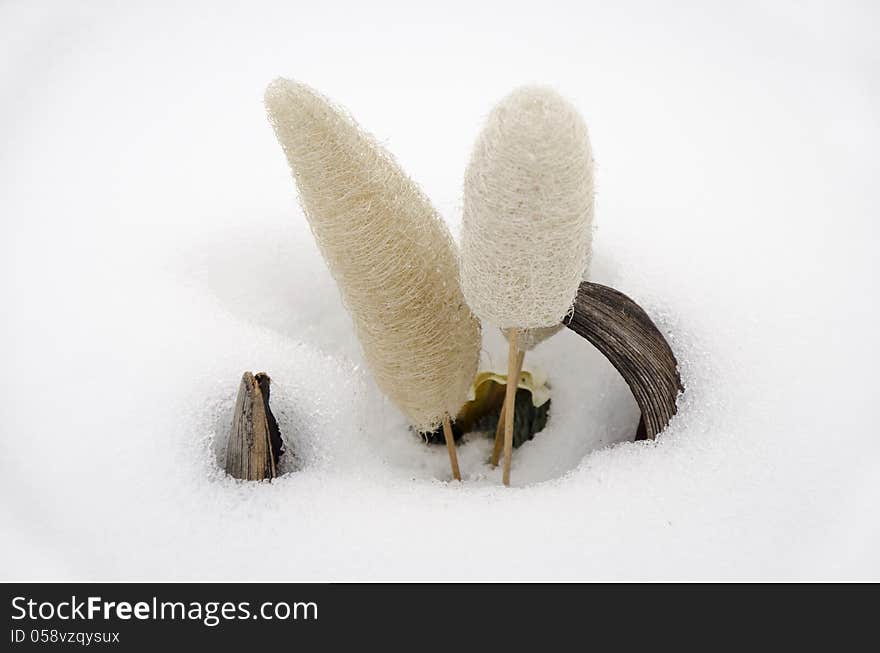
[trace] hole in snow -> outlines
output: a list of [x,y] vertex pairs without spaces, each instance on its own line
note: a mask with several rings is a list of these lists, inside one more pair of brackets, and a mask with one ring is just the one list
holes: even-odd
[[[552,397],[546,426],[531,440],[514,450],[512,461],[512,485],[520,486],[547,481],[561,477],[578,466],[592,451],[617,443],[634,440],[640,414],[630,390],[611,364],[587,342],[572,332],[565,329],[526,355],[524,366],[525,371],[540,369],[547,375]],[[488,464],[493,440],[484,433],[477,432],[464,435],[459,443],[458,455],[464,482],[501,483],[501,467],[493,468]],[[485,333],[484,350],[492,353],[483,360],[486,368],[502,372],[506,365],[506,343],[499,333]],[[451,474],[444,444],[423,446],[429,449],[426,473],[432,478],[449,479]]]

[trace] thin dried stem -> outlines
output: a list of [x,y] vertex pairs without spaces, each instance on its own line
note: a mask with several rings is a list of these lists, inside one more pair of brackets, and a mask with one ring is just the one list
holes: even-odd
[[506,386],[504,409],[504,457],[503,482],[505,486],[510,486],[510,474],[512,453],[515,400],[517,385],[519,374],[517,367],[518,356],[516,343],[518,333],[518,329],[511,329],[509,333],[508,372],[508,382]]
[[[490,463],[493,467],[497,467],[500,457],[504,440],[505,410],[506,401],[502,403],[497,426],[492,454]],[[519,350],[517,355],[516,372],[513,382],[509,376],[507,382],[508,383],[514,382],[517,386],[522,369],[525,353],[523,350]]]
[[445,414],[443,418],[443,430],[450,461],[453,478],[458,481],[461,481],[461,476],[458,462],[456,449],[452,430],[449,415]]

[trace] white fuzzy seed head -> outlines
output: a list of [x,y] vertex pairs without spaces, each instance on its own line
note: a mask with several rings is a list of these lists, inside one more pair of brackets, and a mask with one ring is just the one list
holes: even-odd
[[[518,349],[524,351],[530,351],[546,340],[557,333],[564,327],[561,323],[554,326],[523,329],[518,331],[516,344]],[[502,328],[502,333],[506,339],[509,339],[509,330]]]
[[529,86],[514,91],[495,107],[477,141],[465,176],[462,242],[462,287],[470,308],[484,323],[503,328],[531,328],[556,327],[569,311],[588,263],[592,236],[593,202],[593,164],[587,126],[575,108],[551,89]]
[[407,416],[416,429],[433,430],[447,413],[454,416],[465,401],[478,366],[481,341],[479,324],[466,305],[460,288],[457,250],[444,222],[415,184],[402,171],[390,155],[358,127],[353,120],[312,89],[294,81],[278,79],[267,88],[265,99],[268,115],[289,162],[309,224],[352,317],[365,357],[380,388]]

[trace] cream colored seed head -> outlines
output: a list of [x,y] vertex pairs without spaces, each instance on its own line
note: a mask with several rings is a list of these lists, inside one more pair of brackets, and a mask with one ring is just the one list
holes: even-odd
[[460,288],[457,250],[446,226],[419,188],[404,174],[392,157],[340,110],[311,88],[293,81],[277,79],[266,90],[265,101],[270,121],[290,164],[311,229],[350,312],[367,361],[381,389],[421,431],[435,429],[446,412],[454,416],[466,399],[477,369],[481,341],[479,324],[468,308]]
[[503,328],[531,329],[558,326],[570,309],[589,259],[592,234],[593,204],[593,177],[592,154],[586,125],[576,109],[551,89],[528,86],[512,92],[495,107],[475,145],[465,178],[462,241],[462,287],[470,308],[484,323]]

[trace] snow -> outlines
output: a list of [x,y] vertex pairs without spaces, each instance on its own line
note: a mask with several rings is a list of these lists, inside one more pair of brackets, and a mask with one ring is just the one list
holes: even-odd
[[[877,152],[880,148],[880,50],[876,43],[877,8],[867,3],[718,5],[662,10],[651,4],[620,4],[614,9],[578,3],[445,3],[432,8],[383,3],[330,3],[160,6],[8,2],[0,6],[0,266],[2,386],[0,390],[0,579],[206,579],[304,580],[880,579],[880,438],[874,417],[878,394]],[[485,463],[490,443],[474,437],[460,451],[465,483],[449,483],[445,449],[420,444],[395,409],[381,398],[365,369],[348,320],[299,210],[292,182],[261,106],[263,86],[278,75],[300,78],[343,104],[398,157],[458,233],[464,165],[481,123],[493,103],[521,82],[551,83],[585,112],[598,163],[594,278],[627,293],[647,309],[674,346],[686,388],[677,417],[656,443],[628,443],[638,413],[626,387],[605,359],[566,330],[525,359],[548,373],[554,393],[550,424],[516,453],[510,490]],[[274,378],[272,400],[285,436],[298,455],[273,483],[245,484],[225,477],[216,460],[242,371],[266,371]],[[502,337],[486,333],[486,366],[504,366]]]

